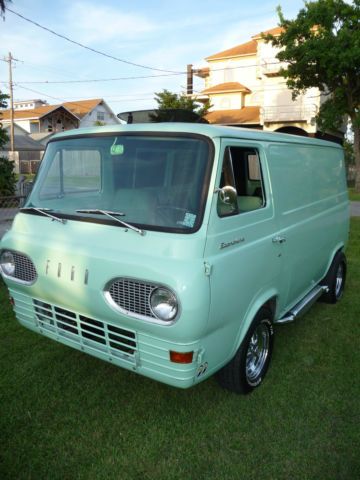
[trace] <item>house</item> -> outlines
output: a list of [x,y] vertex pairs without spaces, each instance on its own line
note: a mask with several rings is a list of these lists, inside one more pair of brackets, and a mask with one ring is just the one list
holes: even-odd
[[33,109],[49,104],[45,101],[40,99],[34,99],[30,100],[16,101],[13,102],[14,108],[14,110],[24,110]]
[[[207,66],[193,71],[196,75],[204,80],[204,89],[196,98],[200,101],[209,100],[212,106],[205,119],[212,123],[237,126],[289,133],[300,135],[326,138],[340,143],[346,130],[345,125],[341,131],[333,131],[326,134],[320,133],[316,121],[316,116],[325,97],[317,88],[308,89],[305,93],[298,96],[296,100],[292,100],[292,92],[287,88],[285,79],[279,73],[280,69],[287,66],[279,62],[276,57],[279,50],[265,41],[260,33],[255,35],[247,42],[206,57]],[[276,36],[281,33],[281,27],[277,27],[262,33]]]
[[[10,157],[15,163],[15,173],[36,173],[42,157],[45,148],[43,144],[33,139],[22,127],[15,125],[14,128],[14,139],[15,151],[11,153],[10,139],[5,145],[3,151],[0,151],[0,156]],[[9,138],[10,135],[10,124],[4,127]]]
[[[75,128],[79,128],[80,122],[79,118],[68,109],[61,105],[45,105],[26,110],[22,109],[14,110],[14,124],[22,128],[28,133],[36,133],[45,132],[54,133]],[[10,110],[0,110],[1,117],[1,121],[5,127],[10,124]]]
[[74,102],[66,102],[61,104],[79,118],[80,123],[79,128],[92,127],[98,125],[107,125],[118,124],[121,122],[103,99],[93,99],[89,100],[81,100]]
[[[88,127],[100,124],[116,124],[120,122],[105,101],[101,99],[93,99],[89,100],[80,100],[72,102],[66,102],[60,105],[49,105],[45,102],[41,100],[31,100],[14,103],[14,122],[31,134],[42,133],[54,133],[75,128],[79,128]],[[1,118],[1,122],[5,125],[10,124],[10,110],[0,110]]]

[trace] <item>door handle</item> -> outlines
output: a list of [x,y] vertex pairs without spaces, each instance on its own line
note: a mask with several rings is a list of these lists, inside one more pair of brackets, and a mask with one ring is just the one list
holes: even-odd
[[277,244],[281,244],[286,242],[286,237],[280,235],[276,235],[278,236],[273,237],[272,242]]

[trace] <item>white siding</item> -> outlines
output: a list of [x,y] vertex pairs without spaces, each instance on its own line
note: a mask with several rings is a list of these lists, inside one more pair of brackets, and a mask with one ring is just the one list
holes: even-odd
[[93,127],[97,121],[100,121],[107,125],[118,124],[119,121],[114,113],[104,105],[97,105],[91,112],[85,116],[80,120],[80,128]]

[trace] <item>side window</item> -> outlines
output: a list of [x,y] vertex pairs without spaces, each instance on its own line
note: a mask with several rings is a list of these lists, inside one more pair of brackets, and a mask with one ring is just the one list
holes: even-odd
[[235,215],[259,209],[265,206],[265,195],[263,185],[260,160],[258,151],[254,148],[238,147],[227,147],[225,151],[221,177],[218,194],[217,209],[219,217]]

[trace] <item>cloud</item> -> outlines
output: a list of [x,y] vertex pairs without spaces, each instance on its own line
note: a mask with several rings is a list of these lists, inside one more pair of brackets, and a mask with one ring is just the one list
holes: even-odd
[[118,7],[114,8],[109,5],[98,5],[94,3],[86,1],[77,1],[71,5],[66,14],[66,18],[67,30],[73,33],[78,41],[89,44],[100,43],[104,43],[114,39],[117,44],[146,36],[157,28],[156,25],[142,15],[133,13],[127,13],[123,11]]
[[2,50],[11,50],[14,56],[22,60],[26,59],[27,61],[42,64],[46,64],[51,61],[54,55],[54,51],[52,50],[50,45],[42,41],[42,39],[38,36],[33,36],[30,40],[28,34],[11,34],[7,33],[5,36],[0,35],[0,42],[2,46]]

